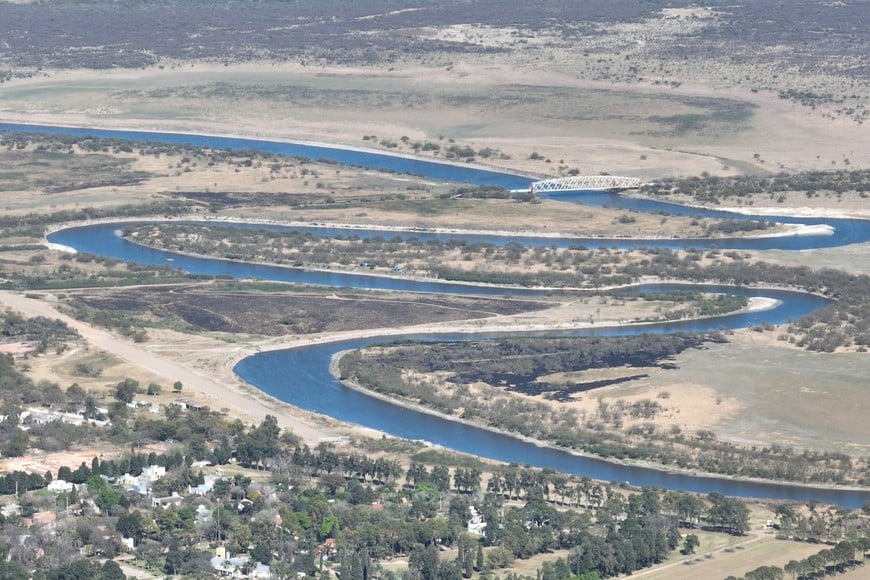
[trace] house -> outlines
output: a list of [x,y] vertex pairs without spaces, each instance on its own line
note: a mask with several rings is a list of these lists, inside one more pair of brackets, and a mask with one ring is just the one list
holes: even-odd
[[315,549],[315,560],[329,560],[334,558],[338,555],[338,551],[335,539],[333,538],[326,538],[324,542]]
[[200,525],[204,525],[212,521],[213,512],[204,505],[201,504],[196,507],[196,523]]
[[177,492],[173,492],[172,495],[164,497],[156,498],[151,498],[151,503],[152,507],[157,506],[165,507],[168,506],[176,506],[180,505],[183,499]]
[[166,475],[166,469],[164,466],[156,465],[150,465],[143,469],[140,477],[148,480],[152,482],[158,480],[162,478]]
[[469,506],[470,519],[467,522],[467,531],[469,534],[484,535],[487,524],[483,519],[482,515],[479,514],[474,506]]
[[54,529],[56,526],[56,514],[52,511],[41,511],[33,514],[32,517],[23,519],[24,526],[38,526],[47,529]]
[[188,486],[188,493],[199,496],[204,496],[211,492],[213,488],[213,482],[206,481],[205,483],[195,486]]
[[8,518],[21,515],[21,508],[20,504],[14,503],[3,505],[0,509],[0,513],[3,517]]
[[62,479],[55,479],[50,482],[47,486],[47,490],[52,493],[67,493],[71,492],[75,487],[73,483],[66,481]]
[[188,398],[178,398],[173,401],[173,404],[179,406],[184,410],[201,411],[207,410],[208,408],[205,404]]
[[256,562],[252,568],[251,563],[251,558],[247,555],[242,555],[235,557],[230,557],[229,553],[221,546],[215,550],[216,556],[210,559],[210,565],[214,569],[218,576],[234,578],[245,578],[268,579],[273,577],[269,566]]

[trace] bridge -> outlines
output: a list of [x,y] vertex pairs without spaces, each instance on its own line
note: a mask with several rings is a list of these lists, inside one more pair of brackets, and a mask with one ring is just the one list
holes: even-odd
[[639,178],[604,175],[594,176],[574,176],[533,182],[529,188],[532,194],[561,191],[576,191],[580,190],[601,191],[631,189],[638,189],[642,183]]

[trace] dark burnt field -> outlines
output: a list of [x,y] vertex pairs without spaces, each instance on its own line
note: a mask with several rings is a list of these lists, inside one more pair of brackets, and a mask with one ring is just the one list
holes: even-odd
[[462,320],[533,311],[549,307],[546,303],[532,301],[470,298],[447,296],[373,294],[347,291],[323,292],[290,289],[280,292],[239,289],[239,285],[208,284],[196,286],[130,289],[113,291],[92,291],[70,294],[68,302],[78,316],[104,326],[115,327],[136,324],[146,327],[167,327],[190,332],[220,332],[275,336],[342,331]]
[[[421,374],[450,373],[447,381],[457,384],[471,384],[480,382],[514,392],[532,396],[542,395],[556,401],[570,401],[574,395],[603,387],[645,378],[649,369],[675,369],[674,357],[688,349],[703,349],[707,343],[725,342],[725,338],[717,334],[701,335],[685,335],[675,334],[580,338],[507,338],[498,340],[455,343],[423,344],[411,343],[377,350],[377,357],[353,354],[342,358],[342,373],[358,378],[361,373],[369,377],[391,377],[395,382],[405,369]],[[626,371],[622,376],[584,381],[551,381],[546,377],[559,373],[569,373],[619,367]]]

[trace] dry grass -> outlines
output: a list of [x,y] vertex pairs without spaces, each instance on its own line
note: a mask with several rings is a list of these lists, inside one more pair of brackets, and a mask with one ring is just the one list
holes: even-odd
[[721,545],[721,539],[705,546],[703,542],[696,555],[689,557],[682,557],[678,563],[647,572],[636,573],[632,576],[641,576],[650,580],[695,580],[699,578],[723,578],[732,574],[739,575],[760,566],[772,565],[781,567],[791,559],[800,560],[821,550],[820,545],[776,540],[768,535],[760,539],[729,551],[720,549],[709,558],[705,556],[711,547]]

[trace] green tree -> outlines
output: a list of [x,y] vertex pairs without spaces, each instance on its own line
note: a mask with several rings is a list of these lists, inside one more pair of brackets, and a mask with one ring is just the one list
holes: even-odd
[[28,580],[30,576],[25,567],[20,562],[14,561],[6,561],[0,560],[0,578],[7,580]]
[[118,490],[108,486],[104,486],[98,493],[95,499],[95,502],[103,512],[107,512],[111,510],[111,508],[121,503],[122,497]]
[[745,580],[781,580],[784,576],[784,570],[776,566],[767,566],[762,566],[748,572],[744,576]]
[[99,580],[126,580],[126,576],[119,565],[112,560],[107,560],[100,569]]
[[734,534],[741,535],[748,531],[749,527],[749,510],[741,500],[725,496],[717,492],[713,492],[708,495],[708,499],[711,504],[707,511],[707,519],[712,525],[723,527]]
[[116,530],[126,537],[132,538],[137,544],[143,540],[148,534],[152,523],[147,520],[147,517],[137,510],[135,510],[119,517],[116,523]]
[[254,539],[250,527],[246,524],[239,524],[232,529],[230,544],[230,549],[232,553],[246,553]]
[[693,534],[688,534],[685,539],[682,547],[680,551],[683,555],[687,555],[694,554],[696,549],[700,546],[700,541],[697,535]]
[[48,571],[45,576],[46,580],[95,580],[97,577],[98,570],[90,561],[81,559]]
[[30,444],[29,435],[24,431],[16,427],[12,432],[6,444],[3,448],[3,453],[8,456],[13,457],[19,457],[25,454]]
[[434,580],[438,577],[439,563],[438,547],[433,543],[426,546],[418,545],[413,548],[409,556],[409,569],[416,571],[420,576],[421,580]]
[[133,379],[127,378],[125,380],[120,382],[116,385],[114,395],[117,400],[124,403],[131,403],[134,399],[139,389],[139,382]]
[[178,543],[173,543],[169,548],[165,556],[163,571],[168,574],[174,575],[180,571],[185,559],[184,554],[177,544]]
[[267,565],[272,561],[272,551],[268,544],[262,543],[257,543],[250,551],[250,555],[253,560],[261,563]]

